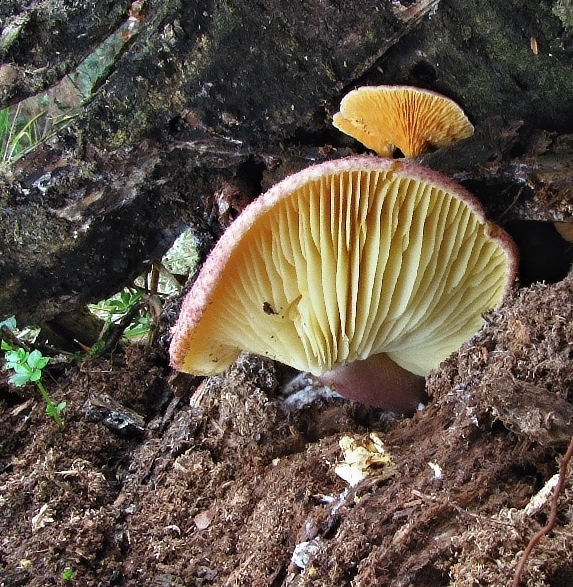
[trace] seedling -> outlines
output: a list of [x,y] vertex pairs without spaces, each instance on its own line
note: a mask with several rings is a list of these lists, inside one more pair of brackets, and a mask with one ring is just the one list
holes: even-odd
[[46,403],[46,414],[54,420],[59,428],[63,429],[63,421],[61,415],[65,409],[67,404],[65,401],[55,404],[41,381],[42,375],[42,371],[49,361],[49,357],[44,357],[39,350],[34,350],[30,352],[22,348],[15,348],[2,339],[1,348],[5,353],[5,357],[6,363],[4,368],[7,370],[13,370],[14,374],[9,378],[9,382],[18,387],[23,386],[29,382],[35,383]]
[[45,110],[29,118],[22,121],[21,111],[22,107],[20,103],[12,114],[9,108],[0,109],[0,162],[6,163],[14,160],[40,143],[43,138],[41,129],[39,123],[39,119],[45,115]]
[[97,304],[89,305],[90,309],[103,318],[105,318],[108,324],[120,319],[132,311],[134,307],[141,299],[141,295],[139,292],[133,293],[126,289],[117,295],[111,298],[103,300]]
[[[187,280],[187,276],[194,271],[198,258],[196,239],[191,230],[187,230],[180,235],[161,261],[154,261],[143,274],[136,278],[132,286],[124,289],[120,292],[95,304],[89,304],[88,309],[105,323],[100,336],[100,340],[89,349],[89,355],[96,355],[111,351],[121,335],[129,341],[141,341],[151,335],[161,312],[161,302],[163,298],[179,294],[183,283]],[[111,338],[112,344],[108,343]]]
[[65,582],[71,581],[73,577],[74,572],[72,568],[68,567],[66,567],[62,573],[61,576],[62,580]]
[[152,327],[151,314],[145,310],[141,292],[133,292],[126,288],[121,292],[110,298],[101,301],[97,304],[88,305],[89,310],[105,321],[105,325],[100,336],[100,340],[92,349],[91,354],[97,354],[105,345],[107,340],[115,328],[120,328],[121,333],[128,339],[138,339],[148,335]]

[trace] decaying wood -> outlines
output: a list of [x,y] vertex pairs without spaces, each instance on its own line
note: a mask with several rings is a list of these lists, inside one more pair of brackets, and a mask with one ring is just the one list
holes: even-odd
[[[529,440],[534,441],[545,447],[554,446],[564,447],[568,444],[573,434],[573,405],[547,390],[525,382],[519,381],[507,374],[498,379],[495,383],[495,398],[491,397],[491,413],[508,428],[520,436]],[[494,385],[491,381],[490,388]]]
[[143,417],[133,410],[124,406],[119,402],[107,394],[92,392],[84,405],[84,412],[89,419],[95,422],[100,422],[107,427],[116,432],[128,436],[135,436],[143,434],[145,430],[145,421]]
[[74,4],[41,0],[30,4],[18,2],[4,3],[0,8],[0,108],[37,94],[60,80],[65,74],[70,72],[102,42],[126,17],[131,0],[115,0],[104,3],[94,0]]
[[[551,156],[552,144],[540,169],[541,150],[529,149],[536,131],[551,144],[554,132],[567,132],[571,77],[566,48],[572,35],[566,7],[486,1],[475,7],[446,0],[359,2],[270,2],[248,7],[234,2],[194,5],[150,0],[136,3],[115,2],[104,16],[97,2],[70,8],[57,2],[5,7],[0,13],[4,30],[0,44],[6,74],[4,104],[56,82],[131,14],[137,14],[138,27],[72,124],[0,177],[0,282],[0,317],[16,313],[22,322],[39,321],[114,293],[140,273],[144,264],[162,256],[180,230],[190,225],[213,241],[222,231],[216,198],[238,179],[252,197],[277,178],[325,157],[342,156],[360,147],[330,127],[330,118],[344,92],[360,84],[404,83],[431,88],[458,100],[477,127],[476,140],[450,159],[428,158],[427,163],[469,183],[493,208],[493,215],[562,220],[572,217],[564,142],[561,160]],[[57,34],[34,36],[39,27]],[[489,123],[503,109],[504,122]],[[538,28],[534,35],[527,29],[533,21]],[[531,50],[531,36],[535,37],[537,52]],[[495,205],[492,191],[502,197]],[[29,62],[36,68],[21,70]]]

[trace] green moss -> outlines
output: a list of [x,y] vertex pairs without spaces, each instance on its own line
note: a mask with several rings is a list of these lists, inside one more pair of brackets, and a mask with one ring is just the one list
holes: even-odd
[[552,12],[555,16],[559,18],[563,26],[567,29],[573,29],[573,0],[557,0],[556,4],[552,8]]
[[[570,66],[570,51],[567,44],[555,42],[555,30],[560,28],[554,15],[556,9],[564,26],[570,21],[573,25],[573,0],[558,0],[554,7],[543,5],[535,6],[513,0],[503,4],[489,0],[480,0],[462,6],[454,0],[443,0],[435,18],[425,24],[427,36],[415,47],[436,70],[438,82],[435,89],[446,93],[450,92],[464,108],[475,124],[499,112],[510,119],[525,121],[549,130],[569,131],[571,123],[567,114],[573,104],[573,71]],[[401,55],[397,50],[397,65],[393,64],[397,71],[410,69],[420,58],[411,50],[410,55]],[[531,48],[530,37],[537,38],[539,49],[536,55]],[[407,79],[411,82],[418,83],[415,78]]]
[[135,109],[128,110],[124,114],[117,114],[116,123],[118,127],[117,131],[109,134],[106,138],[106,147],[112,149],[118,149],[134,142],[137,137],[141,134],[143,130],[150,126],[149,113],[142,110]]

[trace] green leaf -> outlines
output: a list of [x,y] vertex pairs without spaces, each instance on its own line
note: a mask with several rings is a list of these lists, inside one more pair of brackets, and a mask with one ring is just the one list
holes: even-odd
[[5,358],[6,363],[5,368],[7,369],[11,369],[15,365],[21,364],[20,363],[20,361],[13,355],[9,355],[9,353],[6,353]]
[[29,366],[33,369],[39,369],[39,370],[43,369],[48,362],[50,358],[43,357],[40,351],[36,349],[29,354],[26,361]]
[[5,358],[7,362],[19,363],[25,360],[25,351],[22,349],[12,349],[7,351],[5,354]]
[[29,382],[29,374],[24,374],[16,373],[9,378],[9,382],[16,386],[16,387],[20,387],[24,385]]
[[11,331],[15,331],[17,327],[17,323],[15,315],[10,317],[2,321],[0,321],[0,327],[5,326]]
[[10,365],[10,368],[14,370],[16,374],[27,375],[28,377],[32,374],[32,370],[25,364],[18,362],[19,363],[14,363]]
[[7,351],[11,351],[14,350],[12,346],[7,342],[2,339],[1,344],[1,350]]

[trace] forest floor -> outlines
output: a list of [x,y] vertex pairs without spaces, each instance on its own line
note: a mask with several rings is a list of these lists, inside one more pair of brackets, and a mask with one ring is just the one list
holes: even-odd
[[[86,358],[47,369],[44,382],[55,402],[67,401],[63,430],[44,414],[45,407],[34,385],[16,389],[8,383],[9,373],[0,369],[0,587],[32,586],[269,587],[508,587],[531,537],[548,522],[560,464],[573,432],[573,273],[549,285],[538,283],[516,289],[499,310],[490,313],[482,330],[427,377],[428,406],[409,419],[338,398],[320,397],[299,406],[284,391],[294,374],[267,360],[245,354],[221,376],[200,379],[172,372],[164,344],[122,346],[110,356]],[[483,122],[451,166],[432,153],[434,168],[473,181],[494,203],[485,209],[500,217],[519,206],[519,193],[531,190],[528,221],[571,220],[571,135],[553,143],[548,133],[524,131],[525,146],[517,138],[524,116],[542,127],[571,133],[568,113],[571,27],[565,2],[538,7],[499,3],[478,3],[474,17],[468,7],[444,2],[421,31],[420,43],[410,34],[357,82],[359,55],[366,53],[373,37],[384,37],[385,22],[369,3],[326,15],[322,2],[303,7],[261,3],[260,12],[237,3],[233,19],[224,14],[225,2],[214,18],[190,5],[166,19],[158,13],[150,45],[124,57],[128,69],[111,79],[91,115],[87,136],[109,136],[110,145],[121,144],[126,160],[110,160],[102,184],[134,179],[132,192],[145,196],[142,214],[125,207],[123,217],[142,229],[102,234],[114,251],[131,249],[120,237],[136,234],[136,243],[149,241],[143,229],[158,223],[158,203],[170,211],[161,220],[167,226],[190,202],[173,209],[173,193],[201,193],[201,174],[178,175],[194,166],[215,167],[187,146],[204,135],[218,162],[220,145],[201,126],[212,120],[218,137],[231,135],[249,145],[258,137],[289,137],[304,128],[313,145],[324,142],[324,100],[338,96],[332,65],[340,70],[344,84],[413,83],[455,89],[473,116]],[[573,465],[569,466],[557,505],[555,528],[540,540],[526,561],[521,585],[559,587],[573,586]],[[171,119],[161,139],[169,142],[163,158],[155,159],[155,145],[142,163],[139,150],[123,149],[128,134],[177,110],[187,115]],[[71,173],[54,193],[65,200],[73,183],[99,191]],[[418,4],[395,2],[402,32]],[[195,78],[205,80],[196,100],[182,100]],[[208,70],[191,70],[180,80],[172,72],[196,61]],[[84,170],[84,161],[66,166],[58,154],[53,170]],[[353,486],[339,474],[343,468],[366,477]],[[49,288],[56,265],[36,274],[47,278],[33,287]],[[350,462],[361,450],[343,451],[351,443],[362,447],[362,467]],[[544,248],[527,231],[519,245]],[[150,169],[151,190],[138,182],[141,170]],[[233,155],[225,154],[234,168],[237,145],[230,140]],[[297,60],[314,73],[301,78]],[[293,48],[287,34],[298,20]],[[71,275],[86,275],[66,267],[65,288]],[[311,27],[328,32],[319,43]],[[545,251],[541,263],[549,265],[554,255]],[[87,160],[90,177],[99,164]],[[48,233],[43,213],[37,226]],[[110,266],[97,267],[109,280]],[[498,109],[510,120],[503,127]],[[108,205],[116,217],[115,199]],[[276,174],[290,171],[285,163]]]
[[[61,432],[47,416],[34,388],[11,388],[4,370],[0,376],[0,585],[163,586],[374,586],[510,585],[521,555],[531,536],[546,523],[558,465],[569,441],[573,409],[573,276],[552,285],[537,284],[517,290],[499,311],[488,315],[485,328],[429,376],[427,386],[431,400],[426,408],[407,420],[337,398],[318,399],[302,407],[284,399],[283,385],[290,376],[269,361],[244,355],[223,375],[202,380],[173,373],[161,346],[128,346],[108,358],[86,358],[79,364],[52,371],[45,381],[56,402],[66,399],[65,426]],[[570,586],[573,572],[573,473],[569,471],[560,497],[556,528],[539,542],[527,562],[522,585]],[[339,440],[349,437],[368,450],[366,478],[352,487],[336,473],[344,457]],[[110,397],[118,403],[106,427],[101,406]],[[143,431],[132,425],[117,432],[133,413],[144,417]],[[381,440],[386,456],[379,454]]]

